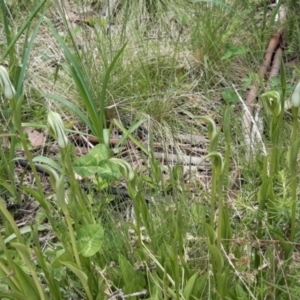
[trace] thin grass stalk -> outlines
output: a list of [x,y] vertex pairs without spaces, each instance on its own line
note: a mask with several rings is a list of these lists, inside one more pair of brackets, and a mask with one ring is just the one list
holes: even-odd
[[1,211],[8,222],[16,235],[18,242],[23,243],[23,238],[18,227],[15,222],[14,218],[13,217],[9,212],[6,207],[5,202],[1,197],[0,199],[0,211]]
[[[269,182],[268,171],[269,164],[269,160],[268,156],[264,156],[263,163],[263,167],[261,179],[262,181],[261,187],[260,185],[257,195],[259,203],[259,208],[257,214],[257,236],[258,240],[262,240],[264,228],[263,224],[264,212],[265,214],[267,199],[267,194]],[[261,263],[261,255],[259,254],[260,250],[261,249],[256,249],[255,252],[255,268],[259,267]]]
[[[0,261],[0,267],[4,273],[8,276],[13,272],[14,268],[13,263],[12,265],[13,260],[12,255],[11,257],[10,252],[7,247],[3,239],[2,232],[0,235],[0,246],[2,250],[3,251],[7,262],[10,268],[10,270],[5,266],[1,260]],[[21,288],[17,279],[15,276],[10,276],[8,280],[12,282],[9,285],[12,290],[14,290],[14,288],[20,290]],[[4,200],[0,198],[0,202]]]
[[[296,227],[296,211],[298,198],[297,195],[297,172],[296,167],[294,167],[290,170],[291,172],[291,188],[292,196],[291,217],[291,229],[290,240],[291,242],[295,242]],[[297,141],[298,133],[298,114],[299,108],[297,107],[293,107],[292,109],[293,121],[293,126],[292,141]],[[297,166],[297,157],[295,162],[291,162],[291,165]]]
[[268,220],[269,224],[273,223],[276,212],[275,198],[274,191],[274,182],[278,171],[279,159],[279,140],[282,126],[282,122],[284,110],[284,106],[282,104],[282,96],[276,91],[270,91],[265,93],[261,96],[262,100],[266,105],[272,116],[270,130],[270,136],[272,144],[272,147],[270,155],[269,174],[268,178],[264,178],[267,183],[268,181],[267,189],[268,187],[268,192],[266,196],[267,200],[268,216]]
[[[19,72],[16,84],[16,94],[14,98],[10,104],[13,111],[13,124],[18,132],[19,137],[23,145],[25,153],[32,169],[35,178],[39,189],[39,191],[43,191],[42,186],[40,182],[40,178],[37,173],[31,158],[31,154],[27,145],[27,141],[24,133],[22,127],[21,123],[22,117],[21,118],[22,90],[23,84],[29,62],[30,56],[34,41],[37,35],[42,19],[41,17],[33,32],[31,36],[30,42],[27,45],[28,40],[28,35],[25,41],[24,47],[23,57],[22,62],[22,68],[20,74]],[[12,185],[16,192],[15,179],[15,168],[14,163],[15,153],[15,149],[17,142],[17,137],[13,136],[11,139],[9,157],[9,161]],[[29,21],[25,23],[26,25],[21,28],[22,32],[29,28],[32,19],[38,12],[42,7],[44,3],[38,6],[39,10],[35,10],[35,14],[32,14],[32,18],[29,18],[30,22]],[[27,47],[25,47],[26,43]]]
[[[39,195],[43,196],[43,190],[44,190],[41,182],[40,177],[37,172],[34,164],[32,159],[32,155],[29,149],[26,136],[22,128],[21,117],[21,111],[22,99],[19,99],[17,103],[15,105],[14,116],[14,123],[18,132],[20,140],[22,144],[25,154],[30,166],[31,166],[32,172],[36,181],[37,187],[37,191],[41,194]],[[43,204],[47,207],[49,207],[49,204],[45,201]],[[15,143],[12,145],[15,146],[16,140]]]
[[[7,45],[8,48],[11,42],[12,38],[12,37],[10,29],[10,23],[8,19],[8,13],[7,6],[4,0],[1,0],[0,3],[2,12],[4,28]],[[17,59],[15,53],[15,47],[13,47],[12,47],[10,52],[9,50],[9,64],[12,69],[15,70],[15,68],[17,64]],[[14,70],[12,73],[15,73]]]
[[[227,195],[228,188],[230,183],[229,176],[230,159],[231,151],[231,136],[230,121],[231,109],[229,105],[227,105],[224,115],[223,130],[226,143],[226,146],[224,160],[224,167],[221,180],[223,185],[225,189],[222,193],[222,195]],[[230,240],[232,236],[231,224],[230,221],[228,207],[228,201],[226,200],[223,204],[223,212],[224,228],[223,237],[226,239],[225,246],[226,251],[229,252]]]
[[64,187],[64,174],[62,174],[58,182],[57,183],[57,189],[56,193],[57,197],[57,200],[60,206],[65,217],[65,218],[69,232],[74,258],[75,256],[75,261],[79,269],[82,270],[81,262],[80,260],[76,242],[75,233],[73,227],[69,210],[66,203]]
[[223,188],[222,181],[222,177],[220,173],[218,180],[219,180],[217,189],[218,199],[218,227],[217,242],[217,246],[220,250],[221,248],[222,238],[224,238],[223,234],[224,222],[225,224],[224,219],[223,213],[224,215],[223,193],[222,186]]
[[128,190],[130,197],[132,200],[134,210],[135,214],[136,226],[135,225],[136,231],[136,232],[138,239],[138,243],[140,247],[142,245],[141,228],[142,224],[141,215],[141,211],[139,201],[144,201],[138,193],[135,188],[135,181],[139,179],[136,178],[135,180],[129,182],[128,185]]
[[37,260],[41,267],[44,273],[46,278],[49,285],[49,289],[53,298],[58,300],[62,300],[62,298],[59,286],[54,276],[54,272],[52,268],[53,267],[48,266],[45,260],[45,258],[42,250],[40,245],[39,236],[38,230],[36,224],[33,229],[33,241],[35,245],[35,246],[34,250],[37,257]]
[[71,157],[70,152],[71,154],[71,148],[69,144],[65,149],[61,149],[62,159],[64,166],[64,170],[65,174],[68,174],[70,185],[70,187],[73,191],[74,195],[76,195],[76,200],[82,211],[85,218],[85,221],[89,224],[94,224],[94,220],[92,216],[92,213],[88,211],[87,207],[89,207],[89,203],[87,203],[82,195],[82,192],[78,183],[76,179],[75,178],[74,171],[72,166]]
[[216,171],[214,167],[212,167],[212,184],[211,189],[210,206],[210,224],[212,228],[214,228],[215,212],[216,195],[217,193],[217,176]]
[[[21,27],[17,33],[11,40],[10,44],[9,45],[5,51],[1,58],[0,63],[2,63],[10,53],[12,49],[15,45],[20,37],[23,33],[28,27],[47,1],[48,0],[42,0],[34,9],[26,20]],[[2,1],[4,0],[0,0]]]
[[[35,295],[35,297],[38,292],[39,299],[42,300],[46,300],[45,296],[44,289],[41,284],[37,275],[36,268],[35,270],[34,265],[31,259],[31,255],[30,248],[26,246],[22,243],[12,243],[12,245],[17,251],[19,255],[25,263],[35,286],[31,288],[35,288],[34,291],[36,290]],[[31,294],[30,296],[28,295],[30,297],[34,296]],[[25,274],[28,276],[30,275]]]

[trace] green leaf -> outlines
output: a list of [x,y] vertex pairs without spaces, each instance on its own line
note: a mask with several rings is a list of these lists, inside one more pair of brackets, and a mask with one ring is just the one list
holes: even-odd
[[68,46],[64,40],[59,34],[49,19],[44,18],[45,22],[48,26],[57,40],[60,46],[64,52],[65,56],[69,63],[65,65],[65,67],[69,73],[73,80],[81,97],[84,106],[89,116],[90,120],[91,129],[94,135],[101,141],[102,139],[103,120],[100,119],[98,113],[93,97],[92,93],[87,82],[86,74],[83,69],[83,65],[78,61],[78,57],[72,53]]
[[296,174],[295,173],[297,169],[297,161],[300,145],[300,139],[297,139],[297,140],[293,142],[288,151],[287,159],[288,161],[289,167],[291,171],[292,174]]
[[0,292],[0,299],[4,299],[19,300],[24,300],[24,295],[23,293],[19,293],[14,291],[15,292],[9,293],[4,293]]
[[83,113],[81,109],[80,109],[71,102],[60,96],[49,94],[45,94],[44,97],[46,98],[55,100],[63,105],[69,110],[77,115],[81,120],[85,124],[90,128],[92,128],[92,125],[88,117]]
[[2,63],[7,56],[12,50],[12,49],[19,39],[20,37],[30,24],[34,18],[36,16],[43,6],[47,1],[48,0],[43,0],[37,5],[36,5],[34,9],[23,24],[19,30],[11,41],[1,58],[1,61]]
[[[32,231],[32,227],[28,225],[26,225],[20,229],[20,233],[23,235],[27,233]],[[38,231],[51,230],[51,226],[49,225],[39,225],[38,227]],[[12,234],[5,238],[4,243],[8,243],[17,237],[15,233]]]
[[208,278],[208,272],[205,273],[205,274],[200,277],[198,277],[196,283],[194,285],[193,294],[191,295],[193,300],[198,299],[202,299],[202,295],[204,295],[204,292],[207,286]]
[[285,259],[289,259],[292,252],[295,247],[293,243],[290,243],[290,241],[286,241],[282,233],[278,231],[271,229],[270,230],[277,240],[279,240],[280,245],[282,249],[284,252]]
[[202,120],[206,121],[208,124],[208,135],[211,142],[212,142],[212,141],[217,135],[217,129],[216,125],[214,121],[211,117],[207,116],[199,116],[201,117],[197,117],[194,119]]
[[35,300],[39,300],[39,294],[36,288],[34,281],[29,274],[26,273],[20,266],[20,265],[14,262],[10,262],[13,264],[16,280],[17,278],[18,282],[22,289],[21,292],[23,293],[24,297],[25,298]]
[[86,274],[77,267],[78,266],[71,262],[60,262],[64,265],[69,269],[77,276],[81,283],[86,293],[87,298],[84,299],[92,300],[93,298],[93,297],[90,290],[88,286],[88,278]]
[[[230,158],[231,148],[231,108],[229,104],[228,103],[224,112],[223,123],[223,131],[226,143],[226,148],[224,160],[224,170],[223,175],[225,180],[224,181],[224,185],[227,186],[228,186],[229,182],[228,177],[229,167],[230,161],[229,163]],[[224,206],[227,207],[227,205]]]
[[226,89],[226,90],[222,92],[222,97],[227,104],[239,103],[239,99],[237,95],[234,91],[230,89]]
[[100,97],[100,120],[104,120],[103,121],[102,125],[105,125],[105,104],[106,98],[107,88],[111,73],[118,60],[122,54],[127,44],[127,41],[117,53],[115,57],[113,59],[105,73],[102,85]]
[[210,225],[206,223],[205,226],[207,230],[209,238],[210,245],[211,244],[213,245],[215,241],[216,237],[216,235],[214,229]]
[[215,151],[211,152],[207,155],[202,158],[203,160],[209,158],[210,158],[213,165],[218,175],[221,175],[224,169],[224,161],[222,156],[223,155],[218,152]]
[[62,262],[65,261],[71,260],[72,258],[72,256],[69,252],[65,252],[65,250],[60,250],[62,251],[56,251],[59,252],[55,254],[59,255],[58,254],[60,255],[56,257],[53,261],[51,265],[52,268],[55,269],[60,268],[62,266]]
[[249,296],[247,292],[246,292],[240,284],[236,283],[235,287],[235,291],[238,298],[236,299],[247,299]]
[[107,159],[111,157],[110,152],[111,151],[107,148],[105,144],[99,144],[90,150],[88,155],[92,156],[96,159],[98,163],[103,160]]
[[89,177],[96,174],[98,170],[98,164],[96,158],[93,158],[95,157],[88,155],[86,155],[76,159],[74,162],[74,169],[77,174],[83,177]]
[[214,245],[208,244],[209,251],[211,259],[211,263],[213,268],[214,273],[217,274],[217,273],[220,274],[222,273],[224,266],[224,261],[221,253],[219,249]]
[[97,175],[103,179],[110,180],[116,180],[121,178],[122,174],[117,164],[109,160],[104,160],[99,163],[97,172],[96,173]]
[[283,107],[284,105],[285,97],[286,93],[287,85],[286,75],[285,64],[282,58],[281,57],[280,66],[280,71],[281,87],[282,94],[281,97],[281,103]]
[[95,175],[97,175],[103,179],[110,180],[115,180],[119,179],[122,175],[118,166],[118,165],[113,162],[109,160],[103,160],[98,163],[95,157],[88,155],[79,158],[74,161],[74,169],[77,174],[83,177],[89,177]]
[[185,300],[189,300],[195,284],[196,280],[199,276],[199,272],[197,271],[196,273],[191,276],[185,285],[183,292],[183,295]]
[[103,242],[104,235],[104,231],[101,225],[99,224],[92,224],[83,227],[78,230],[77,237],[78,248],[80,253],[84,256],[87,257],[93,256],[94,254],[100,250]]
[[124,292],[125,293],[131,293],[136,292],[142,289],[145,285],[146,284],[145,279],[140,272],[136,271],[131,264],[124,256],[120,255],[119,254],[119,258],[118,258],[120,266],[123,279],[125,283]]
[[225,60],[237,55],[243,55],[247,53],[249,51],[243,46],[237,46],[233,44],[229,43],[226,46],[225,55],[220,59]]

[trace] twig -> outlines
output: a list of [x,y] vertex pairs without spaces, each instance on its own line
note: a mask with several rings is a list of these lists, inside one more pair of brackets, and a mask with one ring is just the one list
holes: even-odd
[[[248,119],[249,119],[253,126],[252,131],[256,132],[255,133],[255,137],[257,137],[260,142],[262,146],[262,150],[265,157],[267,154],[266,148],[262,139],[262,137],[256,122],[253,117],[250,111],[248,106],[246,105],[238,92],[233,84],[232,85],[243,107],[244,111],[244,115],[243,119],[244,121],[246,116],[248,121]],[[253,147],[253,144],[251,140],[251,130],[249,133],[249,131],[245,133],[245,134],[247,138],[245,138],[246,142],[250,148],[250,151]]]
[[116,291],[107,299],[110,300],[121,298],[122,300],[125,299],[132,297],[141,296],[143,296],[147,294],[147,290],[142,290],[142,291],[129,294],[125,295],[122,290],[118,290]]
[[[261,136],[257,125],[255,124],[259,123],[259,116],[260,115],[256,114],[256,123],[253,118],[254,105],[255,105],[259,87],[259,83],[257,80],[252,86],[249,91],[245,102],[240,99],[242,98],[238,95],[241,102],[242,102],[244,110],[243,119],[243,124],[245,140],[248,145],[250,150],[252,150],[252,141],[257,137],[262,142]],[[259,69],[258,73],[259,77],[267,79],[267,72],[271,67],[269,78],[277,75],[279,70],[280,62],[280,58],[283,50],[283,28],[279,28],[273,36],[270,41],[266,50],[263,62]],[[265,152],[264,146],[262,151]],[[251,157],[249,155],[248,159]]]
[[[258,74],[261,78],[265,78],[268,69],[270,68],[272,60],[272,57],[274,53],[280,44],[281,39],[282,39],[283,30],[281,27],[271,39],[268,45],[267,49],[265,53],[264,60],[262,64],[259,69]],[[255,102],[257,96],[258,88],[258,83],[256,82],[251,88],[245,101],[249,111],[252,115],[253,112],[253,106]]]
[[161,160],[161,161],[165,161],[173,163],[181,163],[189,165],[196,165],[202,170],[207,170],[211,169],[210,164],[205,164],[205,162],[202,157],[185,155],[180,155],[165,153],[158,152],[154,152],[153,154],[155,158],[157,158]]
[[222,244],[221,245],[222,250],[224,254],[224,255],[226,258],[231,267],[233,268],[234,272],[236,275],[241,281],[248,292],[251,298],[255,300],[257,300],[251,291],[247,284],[244,280],[243,278],[235,267],[231,260],[228,256]]
[[270,79],[277,76],[279,72],[280,68],[280,63],[283,52],[283,50],[280,46],[276,51],[275,55],[274,56],[273,63],[271,68],[269,77]]
[[[87,144],[91,149],[94,148],[94,145],[90,142],[88,138],[87,139],[84,135],[80,135],[80,138],[87,143]],[[74,125],[72,126],[76,129],[75,130],[79,132],[78,128]]]

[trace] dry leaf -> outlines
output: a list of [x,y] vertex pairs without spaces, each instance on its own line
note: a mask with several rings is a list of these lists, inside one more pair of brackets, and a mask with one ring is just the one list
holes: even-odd
[[29,141],[30,141],[32,147],[39,147],[44,145],[46,141],[46,138],[43,132],[40,132],[34,129],[35,128],[28,127],[24,127],[22,128],[25,133],[27,133]]

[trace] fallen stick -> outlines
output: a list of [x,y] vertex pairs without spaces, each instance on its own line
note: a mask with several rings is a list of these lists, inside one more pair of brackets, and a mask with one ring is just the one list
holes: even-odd
[[[250,160],[250,154],[253,147],[257,138],[261,143],[261,138],[260,133],[258,136],[258,126],[253,128],[254,124],[261,123],[259,120],[257,122],[253,122],[253,115],[259,88],[259,81],[256,81],[252,86],[249,91],[243,108],[244,112],[242,118],[243,128],[244,134],[244,138],[248,151],[247,155]],[[282,55],[283,47],[283,28],[279,28],[273,36],[270,41],[266,50],[263,62],[259,69],[258,74],[260,78],[267,80],[277,75],[279,71],[280,65],[280,60]],[[269,77],[267,73],[269,69],[270,70]],[[255,130],[255,132],[251,131]]]
[[162,163],[166,162],[174,164],[178,164],[178,163],[186,165],[197,165],[198,169],[203,170],[210,170],[211,168],[211,163],[206,161],[201,157],[192,156],[184,155],[169,154],[167,153],[154,152],[153,154],[155,158],[159,159]]

